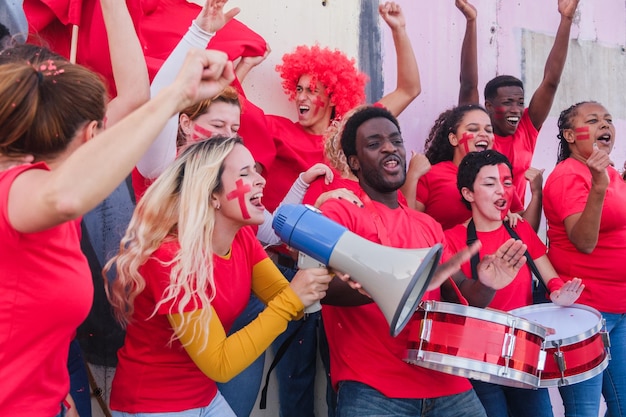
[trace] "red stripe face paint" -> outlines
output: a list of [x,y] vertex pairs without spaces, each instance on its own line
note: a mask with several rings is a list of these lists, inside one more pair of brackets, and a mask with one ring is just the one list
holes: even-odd
[[502,119],[501,120],[505,118],[506,110],[506,108],[502,106],[498,106],[494,107],[494,118],[498,119]]
[[589,129],[588,125],[583,127],[576,128],[574,129],[575,135],[575,139],[578,140],[589,140],[590,138]]
[[246,206],[245,194],[251,190],[251,186],[247,184],[244,184],[242,179],[238,179],[236,182],[236,189],[228,193],[226,197],[229,200],[237,199],[239,203],[240,209],[242,213],[243,218],[247,220],[251,218]]
[[213,136],[213,132],[197,124],[194,124],[192,139],[194,141],[202,140],[207,138],[211,138]]
[[469,153],[470,152],[469,145],[469,141],[473,139],[474,138],[474,134],[468,132],[464,132],[461,138],[458,143],[464,146],[465,153]]
[[512,176],[511,171],[507,165],[503,164],[498,164],[498,172],[500,177],[499,180],[502,187],[504,196],[503,196],[506,200],[506,205],[505,210],[501,210],[501,215],[502,221],[506,217],[510,209],[513,199],[515,188],[512,184]]

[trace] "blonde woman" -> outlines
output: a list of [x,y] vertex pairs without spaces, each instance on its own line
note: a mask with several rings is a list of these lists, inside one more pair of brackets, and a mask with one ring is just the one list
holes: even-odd
[[[256,359],[287,326],[289,321],[299,318],[304,308],[323,297],[331,278],[325,267],[301,270],[290,284],[267,256],[250,226],[262,224],[265,209],[261,201],[266,180],[257,172],[254,159],[239,137],[218,137],[190,144],[150,187],[139,202],[118,253],[107,265],[106,271],[116,265],[118,276],[110,290],[110,300],[121,323],[127,326],[126,342],[119,353],[119,361],[112,389],[111,406],[116,416],[135,415],[139,413],[169,413],[173,415],[216,416],[235,416],[230,407],[219,393],[215,383],[229,380]],[[246,306],[251,290],[268,306],[252,323],[230,336],[225,336],[233,322]]]

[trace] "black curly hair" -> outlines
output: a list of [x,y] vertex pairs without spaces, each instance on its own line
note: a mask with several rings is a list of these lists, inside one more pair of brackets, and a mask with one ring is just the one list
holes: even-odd
[[448,161],[452,161],[454,154],[454,147],[449,143],[448,135],[457,130],[465,114],[470,111],[475,110],[482,110],[487,114],[486,108],[478,104],[465,104],[447,110],[441,113],[432,127],[424,146],[425,155],[433,165],[439,162]]
[[345,126],[341,135],[341,147],[347,159],[352,155],[356,155],[356,131],[362,124],[371,119],[376,118],[385,118],[389,120],[397,127],[399,132],[401,132],[398,120],[385,108],[376,106],[366,106],[351,115],[345,122]]

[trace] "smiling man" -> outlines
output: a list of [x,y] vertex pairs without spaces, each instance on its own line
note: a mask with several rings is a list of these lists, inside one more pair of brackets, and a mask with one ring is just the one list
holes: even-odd
[[[543,79],[533,95],[527,109],[525,106],[523,82],[517,78],[509,75],[496,76],[486,84],[484,92],[485,106],[491,118],[495,135],[494,149],[505,155],[512,164],[515,187],[520,198],[524,204],[527,179],[525,175],[530,166],[536,145],[538,134],[551,109],[564,67],[567,55],[571,28],[579,0],[558,0],[558,10],[561,16],[553,46],[546,61]],[[466,31],[466,36],[462,45],[461,82],[459,104],[478,102],[477,80],[478,68],[476,49],[476,30]],[[468,25],[476,21],[476,9],[466,0],[457,0],[457,5],[468,21]]]
[[[408,345],[411,324],[395,337],[390,336],[388,323],[378,306],[369,298],[336,279],[329,288],[323,302],[322,316],[330,348],[332,382],[338,393],[337,415],[366,417],[383,415],[404,416],[426,415],[443,417],[464,416],[486,416],[484,410],[467,379],[408,364],[400,358]],[[445,241],[442,227],[430,216],[409,208],[398,200],[398,190],[406,179],[406,152],[398,121],[386,109],[370,106],[359,110],[347,119],[341,137],[341,144],[351,170],[358,179],[362,190],[360,197],[365,207],[360,207],[344,199],[329,199],[321,207],[323,214],[348,228],[352,232],[370,241],[387,246],[409,249],[426,248]],[[525,263],[522,254],[527,248],[522,242],[511,239],[495,251],[495,256],[483,257],[484,264],[478,266],[479,283],[455,272],[479,247],[463,248],[453,257],[445,248],[443,257],[449,260],[438,268],[430,284],[431,288],[444,281],[451,287],[450,274],[459,285],[458,290],[472,305],[485,306],[495,294],[495,290],[508,285]],[[440,300],[439,288],[425,293],[424,299]]]

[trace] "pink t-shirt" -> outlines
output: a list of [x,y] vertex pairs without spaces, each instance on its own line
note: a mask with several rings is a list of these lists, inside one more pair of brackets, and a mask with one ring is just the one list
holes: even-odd
[[[128,326],[124,345],[118,352],[119,361],[112,386],[111,409],[133,413],[173,412],[208,406],[217,392],[216,384],[197,367],[178,340],[170,342],[173,332],[167,318],[172,303],[162,305],[156,315],[150,317],[170,280],[171,267],[161,264],[172,260],[179,247],[178,242],[173,240],[163,244],[141,268],[140,272],[146,281],[146,289],[135,299],[135,311],[132,323]],[[225,330],[229,330],[237,316],[243,312],[251,294],[252,267],[267,256],[250,228],[245,227],[238,232],[232,245],[230,258],[214,257],[214,273],[215,285],[218,290],[212,304]],[[194,306],[188,306],[190,312]]]
[[[489,306],[491,308],[507,311],[532,304],[532,277],[530,267],[522,267],[512,282],[504,288],[497,291]],[[502,244],[512,237],[503,225],[502,226],[494,231],[484,232],[477,231],[477,238],[481,241],[482,246],[479,252],[481,259],[487,254],[494,254]],[[534,260],[546,254],[547,248],[541,241],[528,222],[519,222],[514,230],[528,247],[528,252]],[[453,253],[467,246],[467,227],[461,224],[445,232],[446,239]],[[466,262],[461,269],[468,278],[472,275],[470,262]],[[553,277],[544,277],[549,279]]]
[[67,367],[68,349],[77,328],[88,315],[93,297],[93,287],[90,270],[87,261],[80,248],[79,228],[75,221],[66,222],[46,230],[34,233],[20,233],[11,226],[8,217],[8,194],[15,178],[25,171],[31,169],[48,169],[44,163],[11,168],[0,173],[0,283],[0,398],[0,416],[54,416],[60,411],[60,404],[69,391],[69,379]]
[[527,181],[524,175],[526,171],[530,168],[539,132],[532,123],[527,109],[525,109],[517,129],[513,135],[504,137],[503,136],[495,135],[494,149],[503,154],[508,158],[513,168],[513,179],[516,190],[523,206],[525,201],[526,187]]
[[544,210],[548,225],[549,257],[555,269],[566,281],[574,277],[582,278],[585,288],[577,302],[593,307],[604,312],[621,314],[626,312],[626,281],[622,262],[626,259],[626,184],[617,171],[611,167],[607,168],[610,180],[602,211],[597,247],[589,254],[580,253],[570,241],[565,230],[564,221],[569,216],[583,212],[585,207],[591,186],[591,174],[586,165],[572,158],[568,158],[557,165],[546,181],[543,194]]
[[[410,324],[396,338],[390,336],[389,325],[384,316],[376,304],[372,303],[363,306],[355,307],[337,307],[325,305],[322,311],[324,324],[329,343],[331,360],[331,378],[335,388],[340,381],[356,381],[369,385],[390,398],[430,398],[456,394],[472,389],[467,379],[427,369],[407,363],[403,361],[409,340]],[[440,225],[427,215],[410,209],[403,205],[395,210],[373,201],[374,206],[387,230],[391,246],[401,248],[425,248],[444,241],[444,236]],[[353,232],[371,241],[381,243],[371,215],[367,208],[360,208],[347,201],[332,199],[323,204],[321,208],[325,215],[343,225]],[[439,291],[426,292],[424,299],[439,299]]]

